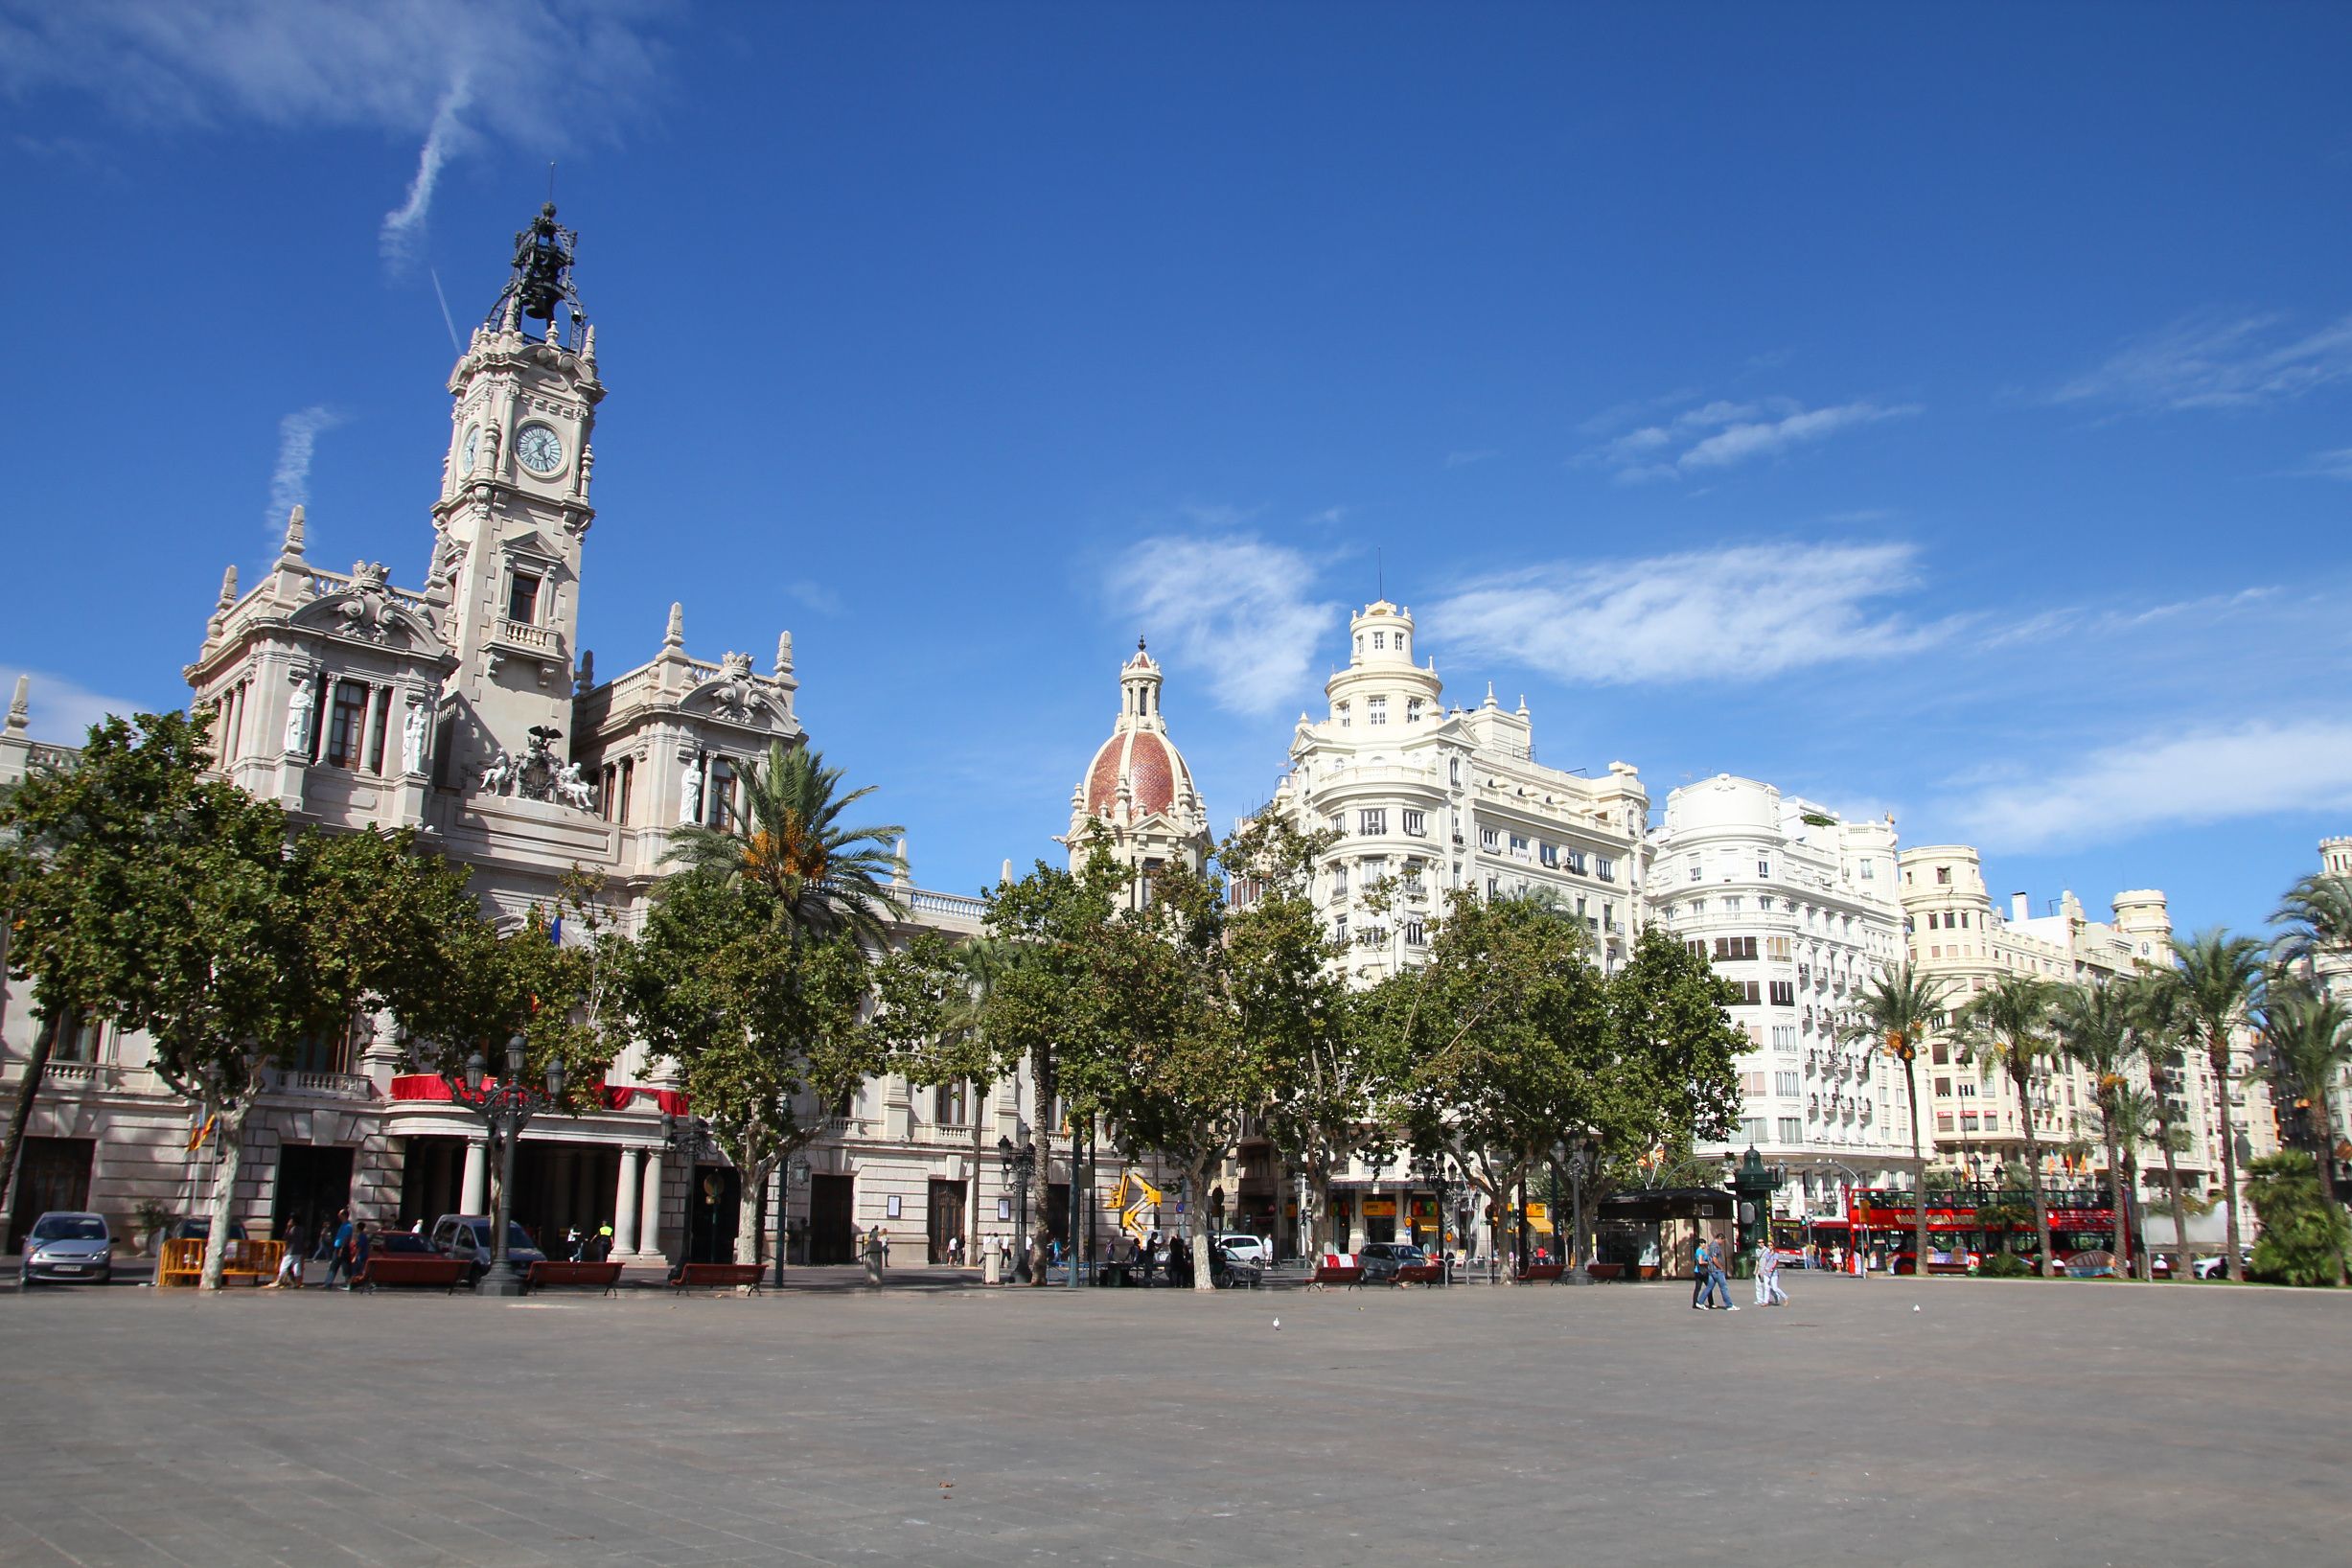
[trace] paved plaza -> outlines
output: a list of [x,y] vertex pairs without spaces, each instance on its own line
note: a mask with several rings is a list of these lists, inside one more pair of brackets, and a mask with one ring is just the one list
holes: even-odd
[[2342,1403],[2352,1294],[2111,1284],[1793,1278],[1791,1309],[1694,1314],[1685,1285],[1226,1294],[968,1289],[790,1290],[757,1299],[556,1296],[502,1303],[461,1297],[160,1293],[136,1287],[0,1295],[0,1564],[1535,1563],[2340,1564],[2352,1558]]

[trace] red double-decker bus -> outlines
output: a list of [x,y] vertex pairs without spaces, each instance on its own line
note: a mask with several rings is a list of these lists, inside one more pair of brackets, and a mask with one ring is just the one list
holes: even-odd
[[[2039,1243],[2031,1195],[2017,1189],[1974,1186],[1929,1192],[1926,1209],[1930,1272],[1965,1272],[1985,1255],[2003,1251],[2031,1255]],[[1855,1189],[1848,1192],[1843,1236],[1834,1239],[1869,1257],[1910,1257],[1916,1235],[1915,1194],[1899,1189]],[[2115,1216],[2107,1193],[2094,1188],[2045,1188],[2053,1252],[2062,1262],[2078,1252],[2117,1250]]]

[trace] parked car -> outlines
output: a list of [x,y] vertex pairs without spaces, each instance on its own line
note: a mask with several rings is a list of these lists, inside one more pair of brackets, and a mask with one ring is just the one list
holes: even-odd
[[2218,1255],[2194,1259],[2192,1266],[2195,1278],[2206,1280],[2230,1278],[2245,1279],[2250,1263],[2250,1252],[2242,1249],[2240,1263],[2235,1269],[2225,1267],[2225,1255]]
[[49,1211],[38,1216],[27,1235],[20,1269],[20,1288],[28,1288],[35,1282],[109,1282],[111,1278],[111,1238],[104,1219],[96,1213],[81,1211]]
[[1274,1262],[1272,1245],[1263,1237],[1244,1232],[1216,1235],[1214,1245],[1234,1262],[1263,1268]]
[[372,1254],[379,1255],[439,1256],[430,1238],[425,1235],[404,1231],[388,1231],[369,1236]]
[[[490,1265],[493,1251],[494,1222],[493,1216],[446,1214],[437,1219],[430,1239],[432,1250],[440,1255],[459,1258],[472,1264],[470,1278],[478,1280]],[[519,1223],[509,1220],[507,1249],[509,1261],[519,1270],[545,1258]]]
[[1418,1266],[1432,1261],[1427,1254],[1415,1243],[1372,1242],[1361,1247],[1356,1254],[1366,1283],[1390,1280],[1400,1266]]

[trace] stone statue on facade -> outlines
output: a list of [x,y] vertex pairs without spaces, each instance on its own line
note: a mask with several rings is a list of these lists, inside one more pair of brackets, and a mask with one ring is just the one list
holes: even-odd
[[403,772],[414,775],[423,772],[428,717],[425,705],[420,702],[412,702],[405,708],[403,731]]
[[525,751],[519,756],[502,753],[482,772],[482,787],[491,793],[537,800],[562,803],[586,812],[595,810],[594,787],[582,774],[577,764],[557,759],[552,744],[563,732],[549,726],[533,726]]
[[291,690],[283,738],[283,749],[288,752],[298,752],[307,749],[315,701],[315,693],[308,674],[297,669],[289,677]]
[[577,763],[567,762],[559,770],[552,786],[554,796],[563,803],[584,812],[593,812],[595,808],[595,786],[585,778]]
[[698,763],[689,763],[682,782],[680,803],[680,822],[690,824],[699,822],[702,815],[702,782],[701,770]]

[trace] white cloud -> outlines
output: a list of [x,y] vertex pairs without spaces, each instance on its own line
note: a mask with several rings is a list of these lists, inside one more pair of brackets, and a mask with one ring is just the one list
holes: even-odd
[[309,476],[318,434],[337,423],[337,417],[324,406],[314,405],[284,416],[279,425],[279,451],[271,478],[269,511],[264,522],[272,548],[283,541],[288,515],[293,506],[307,504]]
[[12,701],[16,680],[29,677],[29,734],[36,741],[78,747],[83,743],[88,727],[112,712],[126,717],[154,704],[95,693],[68,680],[27,667],[0,664],[0,707]]
[[2285,318],[2274,314],[2229,315],[2203,311],[2125,343],[2103,363],[2048,393],[2046,401],[2056,404],[2101,404],[2125,408],[2170,411],[2248,405],[2288,399],[2352,375],[2352,315],[2301,334],[2280,332]]
[[[418,168],[403,206],[385,215],[380,234],[380,250],[386,263],[398,270],[407,265],[416,238],[426,224],[439,173],[448,157],[462,145],[468,133],[458,117],[470,98],[468,74],[461,69],[441,100],[420,153]],[[442,306],[447,318],[446,299]]]
[[1337,604],[1312,602],[1305,597],[1318,572],[1314,564],[1301,552],[1249,536],[1188,537],[1170,535],[1142,540],[1126,550],[1107,575],[1111,597],[1175,666],[1202,671],[1219,706],[1254,716],[1273,713],[1312,688],[1311,668],[1317,643],[1343,611]]
[[2315,453],[2305,472],[2317,476],[2347,480],[2352,480],[2352,447]]
[[1473,582],[1435,605],[1427,619],[1433,634],[1473,657],[1504,659],[1543,670],[1560,680],[1597,684],[1753,680],[1793,669],[1850,659],[1881,657],[1948,636],[1952,622],[1918,625],[1870,607],[1916,586],[1915,547],[1904,543],[1791,543],[1730,547],[1593,565],[1552,564]]
[[[83,4],[12,6],[0,19],[0,98],[23,101],[49,89],[86,93],[132,124],[171,129],[251,123],[281,129],[357,128],[425,137],[416,173],[403,204],[388,215],[380,240],[388,262],[404,262],[447,160],[484,136],[543,157],[611,130],[655,90],[662,52],[650,24],[666,10],[653,0],[92,0]],[[476,98],[466,91],[470,72],[483,61],[505,62],[511,87]]]
[[2311,718],[2287,721],[2258,720],[2237,726],[2183,732],[2170,728],[2091,752],[2070,768],[2033,777],[1991,782],[1948,807],[1954,819],[1987,849],[2025,852],[2123,840],[2146,831],[2291,812],[2340,812],[2352,808],[2352,719]]
[[1919,404],[1883,404],[1867,400],[1810,409],[1786,397],[1744,402],[1715,400],[1684,410],[1667,422],[1646,425],[1614,437],[1583,457],[1612,470],[1620,484],[1670,479],[1779,454],[1793,447],[1818,441],[1839,430],[1918,414]]

